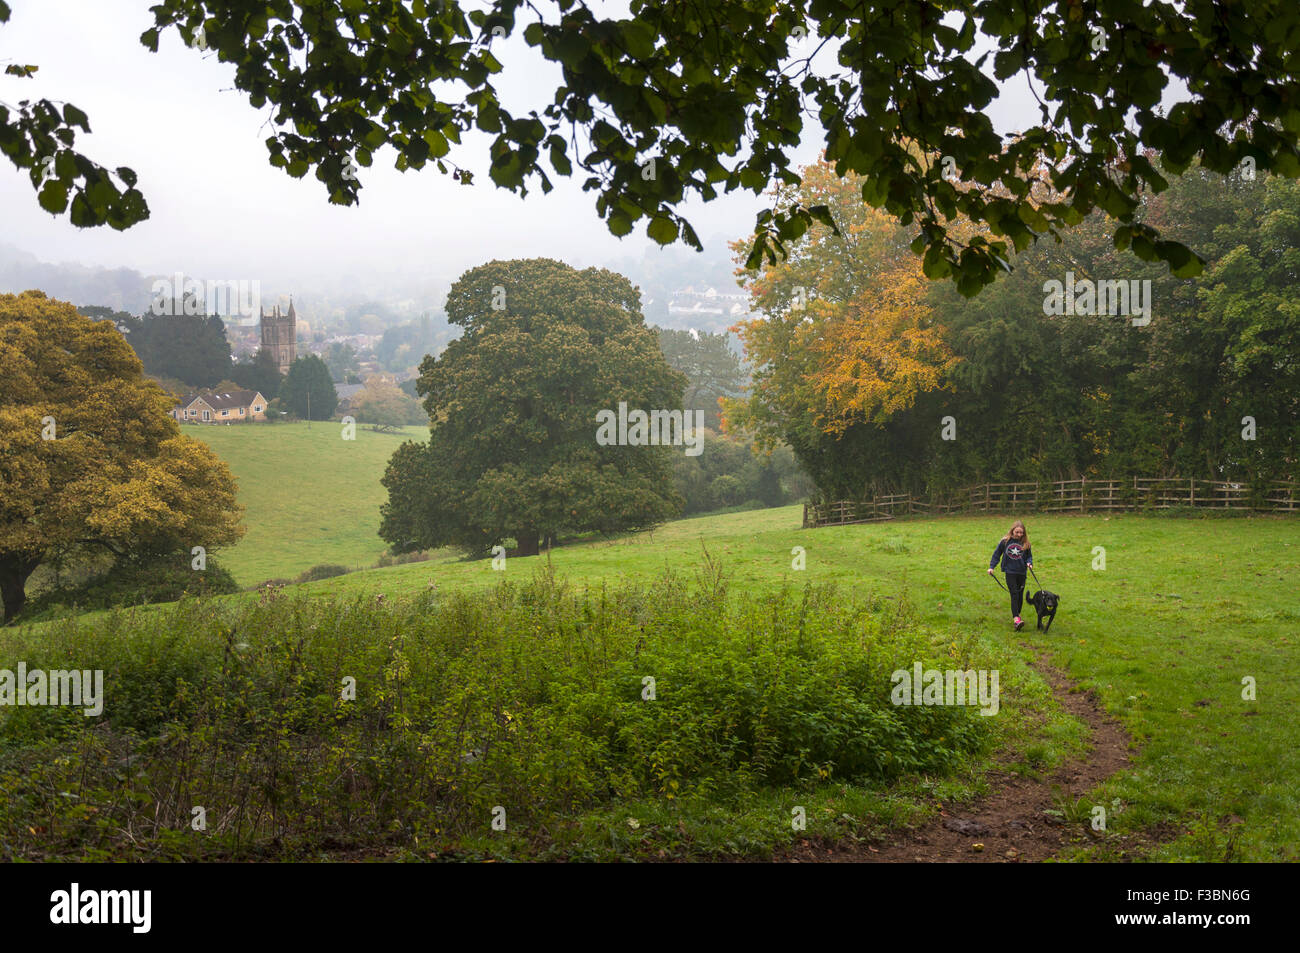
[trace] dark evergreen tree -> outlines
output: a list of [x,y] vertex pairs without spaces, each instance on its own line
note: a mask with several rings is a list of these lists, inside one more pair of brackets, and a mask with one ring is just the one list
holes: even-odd
[[684,397],[684,407],[705,412],[705,426],[717,430],[720,423],[719,397],[739,397],[746,382],[746,375],[736,354],[730,347],[726,335],[706,331],[694,333],[670,328],[657,328],[660,346],[669,365],[686,375],[688,381]]
[[338,398],[328,367],[316,354],[297,357],[291,366],[280,387],[279,399],[282,405],[292,413],[305,420],[327,420],[332,418],[337,408]]
[[260,392],[268,401],[278,398],[283,379],[274,356],[270,351],[260,348],[252,360],[235,364],[230,377],[243,388]]
[[148,314],[126,321],[128,341],[142,361],[146,373],[176,379],[196,389],[208,388],[232,375],[231,349],[222,319],[216,315],[185,314],[179,302],[171,314]]

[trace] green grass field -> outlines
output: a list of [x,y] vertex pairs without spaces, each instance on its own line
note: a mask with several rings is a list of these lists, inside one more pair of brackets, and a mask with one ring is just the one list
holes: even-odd
[[182,432],[206,442],[229,466],[237,479],[248,533],[236,546],[222,550],[218,557],[241,585],[251,586],[273,577],[292,578],[315,564],[334,563],[356,568],[371,566],[388,547],[377,535],[380,507],[387,495],[379,481],[393,452],[406,439],[427,439],[427,428],[411,426],[391,435],[357,426],[354,440],[342,440],[339,422],[250,425],[184,427]]
[[[990,639],[1019,666],[1029,658],[1020,641],[1051,650],[1052,659],[1085,687],[1094,689],[1140,745],[1135,767],[1112,780],[1097,797],[1125,803],[1124,824],[1134,830],[1171,822],[1184,832],[1157,855],[1164,859],[1300,859],[1300,758],[1296,754],[1300,677],[1294,669],[1300,617],[1300,523],[1286,518],[1187,518],[1131,515],[1026,517],[1041,582],[1063,597],[1057,619],[1047,637],[1028,626],[1020,635],[1011,630],[1007,597],[986,574],[988,559],[1010,520],[999,517],[949,518],[802,530],[798,506],[672,522],[652,533],[556,549],[549,556],[556,573],[581,585],[655,580],[666,565],[689,573],[701,563],[703,547],[721,560],[734,588],[754,595],[788,581],[837,582],[847,593],[908,594],[922,623],[958,641],[974,635]],[[343,596],[372,591],[393,598],[427,589],[489,586],[503,576],[525,577],[547,557],[508,559],[504,572],[491,570],[490,562],[446,559],[364,572],[306,585],[307,592]],[[806,570],[791,569],[795,546],[806,550]],[[1254,678],[1256,701],[1243,700],[1243,678]],[[1094,547],[1105,547],[1105,569],[1094,569]]]
[[[754,605],[786,586],[834,583],[845,596],[881,607],[906,601],[914,624],[938,651],[971,649],[1003,669],[1007,719],[992,719],[1019,755],[1018,770],[1045,774],[1080,749],[1084,726],[1063,712],[1030,664],[1041,648],[1084,689],[1093,689],[1135,740],[1134,762],[1090,795],[1098,803],[1122,802],[1115,831],[1159,832],[1155,860],[1300,860],[1300,758],[1296,754],[1300,678],[1293,669],[1300,616],[1300,521],[1275,517],[1225,518],[1198,515],[1026,516],[1041,582],[1063,597],[1051,634],[1011,631],[1006,595],[986,574],[989,555],[1011,520],[1003,517],[961,517],[803,530],[798,506],[680,520],[640,534],[568,544],[537,558],[508,557],[504,570],[442,550],[429,561],[352,573],[286,590],[347,615],[349,605],[417,605],[435,591],[440,598],[527,581],[546,569],[580,589],[659,586],[706,576],[706,557],[720,562],[730,594]],[[378,481],[388,457],[404,438],[423,436],[421,427],[396,437],[358,429],[355,443],[340,441],[338,424],[187,429],[209,443],[238,476],[249,533],[239,545],[218,555],[244,585],[294,574],[319,563],[371,566],[385,548],[375,532],[384,492]],[[933,797],[981,792],[981,765],[958,765],[947,778],[911,778],[882,788],[832,786],[804,795],[830,817],[859,817],[867,827],[913,821],[933,811]],[[720,814],[711,807],[694,814],[654,800],[634,805],[646,826],[689,830],[690,852],[761,853],[783,843],[770,818],[785,795],[777,790]],[[90,630],[128,639],[166,606],[86,615],[64,629],[56,622],[9,629],[0,640],[0,654],[17,657],[57,635],[74,652]],[[619,803],[576,819],[577,856],[635,854],[640,844],[608,839],[634,806]],[[1108,859],[1114,856],[1105,840],[1073,847],[1072,859]],[[216,603],[234,615],[260,598],[244,592]],[[1243,698],[1244,682],[1254,686],[1255,699]],[[806,568],[793,567],[800,546]]]

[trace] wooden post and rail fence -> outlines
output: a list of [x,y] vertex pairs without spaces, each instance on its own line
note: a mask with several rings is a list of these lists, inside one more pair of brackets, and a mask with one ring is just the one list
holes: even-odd
[[841,501],[804,505],[803,527],[811,527],[888,521],[901,516],[1025,512],[1048,513],[1086,513],[1168,509],[1176,507],[1279,513],[1300,513],[1300,482],[1272,481],[1254,495],[1248,482],[1218,481],[1187,478],[1137,478],[1111,480],[1084,478],[1046,482],[994,483],[979,484],[954,493],[934,495],[927,499],[905,494],[884,495],[861,501]]

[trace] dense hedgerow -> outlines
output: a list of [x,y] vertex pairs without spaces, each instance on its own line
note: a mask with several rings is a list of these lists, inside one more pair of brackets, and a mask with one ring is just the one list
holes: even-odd
[[[449,845],[485,830],[495,807],[505,807],[512,829],[532,830],[619,799],[729,798],[772,786],[804,786],[827,778],[862,784],[914,772],[943,772],[986,741],[987,723],[973,709],[892,706],[890,672],[932,659],[932,646],[899,605],[854,605],[830,589],[785,590],[760,599],[731,599],[718,576],[690,582],[669,575],[653,587],[578,592],[546,575],[526,585],[503,584],[491,591],[386,604],[382,597],[332,603],[265,593],[259,602],[236,607],[199,599],[150,613],[117,613],[95,626],[66,621],[25,644],[23,629],[0,636],[0,666],[105,669],[105,715],[91,720],[70,709],[10,708],[0,713],[0,837],[6,857],[240,854],[346,845]],[[195,806],[206,809],[207,832],[190,829]]]
[[349,567],[337,564],[318,564],[304,571],[295,580],[296,584],[332,578],[346,574],[352,571]]
[[418,551],[409,553],[395,554],[388,552],[381,554],[376,563],[376,567],[383,568],[395,565],[402,565],[411,563],[428,561],[432,555],[427,551]]

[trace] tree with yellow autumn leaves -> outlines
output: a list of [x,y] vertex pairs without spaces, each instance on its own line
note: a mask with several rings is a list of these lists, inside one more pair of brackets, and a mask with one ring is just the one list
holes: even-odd
[[[739,272],[754,304],[765,316],[735,326],[754,369],[752,390],[746,397],[723,402],[727,427],[753,433],[762,445],[788,443],[821,488],[837,487],[845,473],[868,474],[869,460],[845,461],[843,455],[862,444],[841,440],[850,429],[877,428],[913,405],[919,395],[945,387],[947,374],[957,362],[928,306],[922,264],[909,248],[911,237],[891,216],[862,202],[860,181],[839,175],[823,160],[802,170],[802,184],[778,188],[777,203],[824,206],[838,227],[814,226],[789,248],[789,257],[756,273]],[[733,243],[738,255],[748,242]]]
[[206,445],[183,435],[169,412],[174,400],[144,375],[140,361],[111,321],[96,321],[79,315],[73,306],[32,290],[0,299],[0,452],[0,585],[6,622],[13,620],[25,605],[27,581],[38,566],[55,558],[103,552],[120,562],[172,556],[190,566],[193,548],[208,550],[235,542],[242,534],[234,477]]
[[[1260,504],[1279,481],[1294,482],[1300,445],[1294,249],[1300,241],[1300,187],[1280,177],[1222,176],[1203,169],[1170,178],[1165,189],[1143,197],[1140,218],[1130,230],[1096,211],[1062,236],[1052,236],[1037,211],[1059,201],[1040,158],[1019,215],[1030,236],[997,245],[995,232],[955,220],[948,232],[970,247],[995,247],[1004,274],[973,298],[942,279],[943,261],[927,260],[915,229],[859,202],[864,187],[823,161],[802,170],[802,185],[779,190],[780,203],[817,208],[817,222],[789,246],[790,256],[755,273],[739,272],[761,317],[737,326],[753,368],[753,388],[725,408],[727,425],[791,447],[824,501],[901,493],[953,498],[972,483],[1163,477],[1234,480]],[[1206,264],[1200,281],[1169,274],[1150,244],[1151,227],[1177,238]],[[1096,309],[1082,296],[1063,312],[1056,302],[1062,286],[1092,289],[1102,282],[1129,292]],[[917,153],[918,164],[943,161]],[[1161,164],[1150,152],[1140,161]]]

